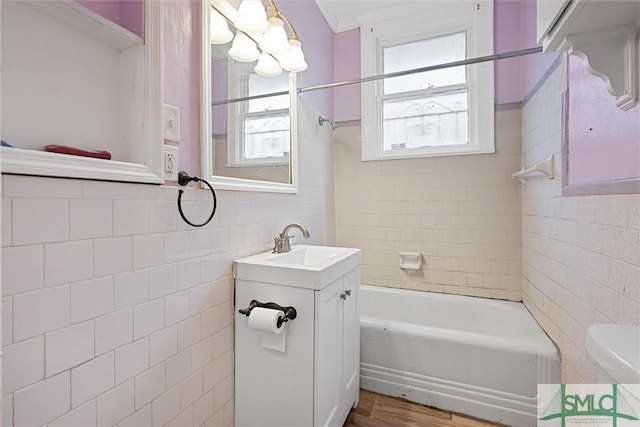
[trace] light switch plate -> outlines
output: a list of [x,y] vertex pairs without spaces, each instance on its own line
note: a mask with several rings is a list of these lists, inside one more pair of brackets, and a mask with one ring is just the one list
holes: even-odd
[[168,104],[163,104],[163,118],[164,140],[173,142],[178,143],[180,142],[180,112],[179,108]]

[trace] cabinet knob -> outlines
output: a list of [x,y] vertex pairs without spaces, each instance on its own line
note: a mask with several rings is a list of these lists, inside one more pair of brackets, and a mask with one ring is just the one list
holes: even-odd
[[345,289],[345,293],[347,296],[351,296],[351,291],[352,293],[351,289],[347,289],[346,291]]
[[340,296],[341,299],[346,300],[347,294],[345,293],[341,293]]

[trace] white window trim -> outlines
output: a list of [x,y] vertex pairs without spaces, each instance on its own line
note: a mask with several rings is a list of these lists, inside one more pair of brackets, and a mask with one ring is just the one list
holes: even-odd
[[[227,160],[226,167],[232,168],[265,166],[278,165],[289,165],[290,155],[283,156],[278,158],[246,159],[244,156],[244,117],[255,117],[271,115],[280,115],[283,113],[290,114],[290,108],[273,110],[268,112],[254,113],[248,113],[248,101],[228,104],[227,113],[227,127],[228,131],[227,146]],[[228,76],[235,76],[234,79],[228,78],[228,93],[231,94],[231,98],[241,98],[249,96],[249,74],[253,72],[254,63],[239,63],[230,59],[228,61]]]
[[[382,74],[382,47],[464,31],[467,33],[467,58],[471,58],[493,54],[493,2],[486,0],[472,2],[462,1],[434,2],[418,10],[413,9],[410,14],[400,12],[395,16],[382,20],[361,22],[361,65],[363,77]],[[467,74],[469,93],[469,143],[464,145],[454,145],[392,150],[384,151],[382,141],[382,80],[364,83],[362,87],[362,161],[492,153],[495,153],[494,108],[494,62],[486,62],[467,67]]]

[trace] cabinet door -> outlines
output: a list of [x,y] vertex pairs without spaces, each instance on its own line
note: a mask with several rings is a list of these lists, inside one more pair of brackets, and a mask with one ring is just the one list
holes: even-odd
[[341,298],[343,286],[343,279],[341,278],[316,293],[315,359],[314,392],[314,426],[331,426],[336,425],[342,403],[342,346],[343,324],[343,299]]
[[346,296],[343,305],[344,320],[343,327],[343,361],[342,386],[343,400],[350,399],[343,403],[351,405],[358,399],[359,387],[360,338],[360,326],[358,306],[358,295],[360,280],[359,270],[356,269],[344,276],[344,292]]
[[545,1],[536,1],[537,23],[537,34],[538,42],[541,43],[543,38],[549,33],[559,18],[569,2],[569,0],[545,0]]

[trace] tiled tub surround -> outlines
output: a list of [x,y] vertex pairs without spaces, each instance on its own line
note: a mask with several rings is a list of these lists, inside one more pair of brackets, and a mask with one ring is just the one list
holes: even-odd
[[[520,187],[509,175],[520,168],[520,110],[496,111],[496,154],[362,162],[360,158],[361,133],[360,126],[340,127],[335,132],[337,242],[339,246],[358,247],[363,249],[362,282],[368,284],[521,301],[521,256]],[[399,254],[402,250],[419,252],[425,257],[422,272],[408,274],[399,268]]]
[[[179,219],[176,206],[177,188],[59,179],[4,176],[3,221],[3,317],[4,425],[138,425],[231,425],[233,421],[233,392],[232,259],[266,250],[286,218],[306,223],[316,236],[316,243],[323,243],[325,216],[314,202],[299,202],[299,210],[293,209],[296,196],[218,192],[218,212],[210,225],[202,229],[191,229]],[[211,203],[209,192],[189,190],[184,194],[186,215],[195,220],[205,217]]]
[[[556,164],[556,179],[531,182],[522,187],[523,296],[526,306],[560,349],[562,356],[562,380],[567,383],[591,383],[596,381],[594,362],[588,358],[585,345],[586,328],[591,324],[602,323],[640,324],[640,195],[627,195],[562,197],[562,171],[560,165]],[[530,165],[553,154],[561,160],[561,104],[565,72],[560,65],[522,109],[522,161]]]

